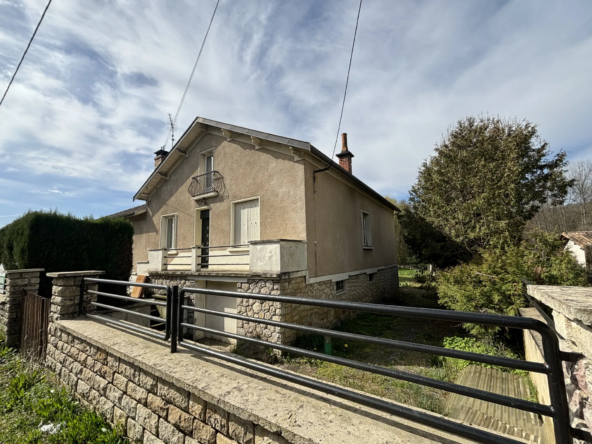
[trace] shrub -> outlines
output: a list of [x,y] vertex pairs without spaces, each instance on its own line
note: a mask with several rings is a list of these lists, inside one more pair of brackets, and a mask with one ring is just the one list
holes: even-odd
[[[44,268],[46,272],[93,270],[106,270],[106,277],[117,280],[128,280],[132,267],[132,246],[133,228],[129,222],[123,219],[109,219],[105,218],[97,220],[77,218],[71,215],[65,215],[54,212],[35,211],[26,214],[0,230],[0,262],[8,269]],[[48,280],[43,280],[40,291],[48,296]]]
[[[523,241],[519,246],[503,249],[486,251],[478,258],[469,263],[452,268],[439,273],[437,281],[440,303],[449,308],[459,311],[509,315],[518,315],[521,307],[525,306],[524,291],[522,279],[538,284],[575,286],[586,285],[586,272],[570,253],[564,250],[559,236],[543,232],[534,232],[531,239]],[[486,336],[497,332],[499,328],[470,324],[464,325],[473,335]]]

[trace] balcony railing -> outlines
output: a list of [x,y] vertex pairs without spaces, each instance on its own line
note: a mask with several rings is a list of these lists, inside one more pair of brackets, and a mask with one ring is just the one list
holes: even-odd
[[214,171],[193,177],[188,189],[189,194],[193,197],[222,194],[224,189],[224,184],[223,177],[218,171]]

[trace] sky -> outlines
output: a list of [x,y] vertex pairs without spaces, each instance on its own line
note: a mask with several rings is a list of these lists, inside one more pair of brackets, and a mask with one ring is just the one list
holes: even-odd
[[[588,0],[539,1],[447,0],[365,0],[362,8],[341,132],[347,132],[355,175],[382,194],[405,199],[422,163],[454,123],[470,115],[488,115],[529,120],[539,125],[539,133],[555,151],[566,150],[570,161],[592,159],[592,2]],[[154,153],[166,142],[168,114],[175,114],[215,6],[215,0],[92,0],[54,0],[0,111],[0,228],[28,210],[53,209],[79,216],[104,216],[142,203],[131,200],[152,169]],[[198,116],[310,142],[330,157],[333,151],[359,1],[355,0],[221,0],[210,34],[177,123],[178,136]],[[0,94],[4,91],[45,6],[47,0],[0,0]]]

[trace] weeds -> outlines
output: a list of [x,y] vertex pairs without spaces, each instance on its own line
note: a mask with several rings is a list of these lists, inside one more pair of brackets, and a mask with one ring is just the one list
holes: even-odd
[[126,442],[121,430],[114,429],[95,412],[84,409],[72,394],[65,389],[50,381],[51,377],[41,367],[30,361],[23,359],[12,350],[5,347],[2,336],[0,334],[0,444],[11,444],[122,444]]

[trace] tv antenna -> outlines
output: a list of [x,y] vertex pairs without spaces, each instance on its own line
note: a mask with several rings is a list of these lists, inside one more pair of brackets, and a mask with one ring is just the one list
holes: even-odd
[[173,149],[174,145],[174,123],[170,113],[169,114],[169,118],[171,130],[171,150]]

